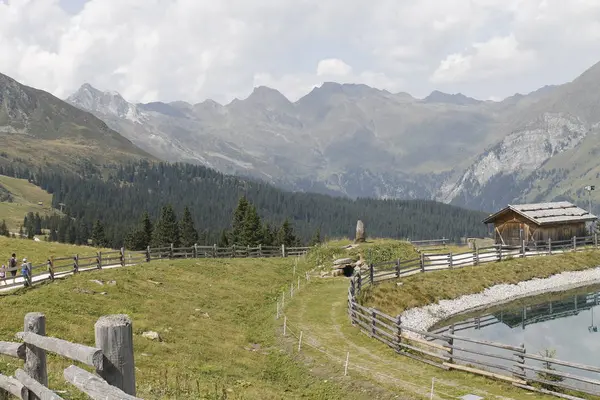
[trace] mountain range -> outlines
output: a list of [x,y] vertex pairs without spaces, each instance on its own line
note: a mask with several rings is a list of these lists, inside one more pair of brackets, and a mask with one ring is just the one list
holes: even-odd
[[[0,140],[13,140],[9,147],[17,150],[20,138],[28,139],[36,122],[42,157],[66,157],[55,152],[49,156],[47,149],[56,148],[57,143],[79,144],[87,149],[81,156],[114,159],[146,157],[204,165],[223,172],[262,180],[287,189],[356,197],[397,198],[426,198],[488,211],[512,202],[563,200],[584,201],[583,187],[600,177],[596,155],[600,153],[600,62],[569,83],[544,87],[529,94],[516,94],[501,101],[482,101],[460,94],[448,94],[435,91],[422,100],[405,93],[392,93],[360,84],[342,84],[326,82],[295,102],[290,101],[278,91],[267,87],[257,87],[246,99],[236,99],[225,105],[209,100],[196,104],[181,102],[130,103],[117,92],[101,91],[86,83],[65,100],[69,105],[44,92],[25,87],[15,92],[15,82],[4,76],[0,80]],[[32,92],[40,99],[36,104],[18,103]],[[50,110],[59,114],[58,122],[53,117],[39,123],[39,117]],[[111,151],[96,151],[107,146]]]

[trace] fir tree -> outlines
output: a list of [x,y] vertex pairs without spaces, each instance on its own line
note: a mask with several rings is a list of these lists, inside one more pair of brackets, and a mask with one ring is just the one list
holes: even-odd
[[184,209],[183,216],[180,223],[181,235],[181,245],[184,247],[191,247],[198,243],[198,233],[194,225],[191,213],[187,205]]
[[229,247],[229,240],[230,234],[229,236],[226,230],[224,230],[222,231],[218,241],[218,247]]
[[142,216],[141,229],[142,238],[141,239],[141,243],[139,243],[143,246],[142,250],[146,248],[150,245],[152,239],[153,229],[153,225],[150,218],[149,214],[146,210]]
[[96,247],[101,247],[106,246],[106,239],[105,234],[104,227],[100,220],[98,219],[97,219],[94,224],[92,230],[91,238],[92,242],[92,245]]
[[34,233],[38,235],[42,234],[42,225],[41,218],[39,214],[40,213],[36,213],[34,217],[34,223],[33,225],[34,229]]
[[10,233],[5,220],[2,220],[0,223],[0,236],[10,237]]
[[262,244],[266,246],[271,246],[275,244],[275,233],[271,227],[268,223],[264,223],[262,227],[261,232],[261,244]]
[[320,226],[315,232],[309,243],[309,246],[315,246],[321,243],[322,241],[320,230]]
[[277,245],[283,245],[291,247],[299,245],[299,241],[295,235],[292,226],[287,218],[282,225],[277,233],[277,237],[276,239]]
[[232,227],[230,235],[229,243],[234,244],[242,244],[241,242],[242,238],[241,238],[245,220],[249,204],[245,196],[242,196],[239,200],[233,216]]
[[256,246],[261,243],[262,239],[262,227],[261,220],[258,214],[254,205],[249,204],[247,210],[246,215],[244,219],[241,233],[241,237],[239,239],[240,244],[246,246]]
[[152,243],[152,247],[166,247],[172,244],[176,247],[179,247],[180,243],[180,234],[176,215],[171,205],[169,205],[162,207],[161,216],[158,221],[153,232]]

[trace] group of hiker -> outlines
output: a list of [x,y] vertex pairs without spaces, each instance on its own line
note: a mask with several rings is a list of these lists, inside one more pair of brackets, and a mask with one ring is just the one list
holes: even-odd
[[[10,278],[12,278],[12,283],[16,283],[16,277],[18,270],[17,264],[18,264],[16,255],[14,252],[8,262],[8,266],[4,264],[0,266],[0,284],[8,285],[7,279],[9,279],[6,273],[10,273]],[[21,266],[21,276],[24,281],[24,286],[30,286],[32,283],[32,272],[33,268],[31,262],[28,261],[27,258],[23,258]],[[54,267],[52,262],[49,258],[47,261],[47,271],[51,280],[54,281]]]

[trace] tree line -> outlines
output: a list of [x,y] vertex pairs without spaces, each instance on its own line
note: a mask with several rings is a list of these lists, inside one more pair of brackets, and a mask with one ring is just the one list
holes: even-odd
[[53,228],[52,240],[83,244],[90,239],[96,221],[102,222],[106,243],[113,248],[122,246],[130,232],[138,227],[142,218],[140,210],[146,210],[151,221],[158,221],[165,206],[170,204],[174,213],[182,218],[187,207],[199,237],[198,242],[210,245],[232,239],[232,218],[238,206],[239,199],[243,197],[252,204],[260,221],[260,234],[265,241],[277,237],[285,222],[294,227],[294,235],[302,244],[308,244],[317,233],[324,238],[353,237],[357,219],[363,220],[370,235],[376,237],[423,239],[443,237],[454,239],[464,236],[484,236],[488,232],[481,222],[486,214],[428,200],[387,200],[342,198],[310,193],[286,192],[266,183],[226,175],[201,166],[178,163],[153,163],[142,161],[125,165],[105,166],[105,177],[91,170],[78,174],[51,168],[41,169],[16,165],[0,165],[0,174],[26,179],[52,194],[52,206],[57,209],[64,208],[64,215],[42,217],[43,230]]

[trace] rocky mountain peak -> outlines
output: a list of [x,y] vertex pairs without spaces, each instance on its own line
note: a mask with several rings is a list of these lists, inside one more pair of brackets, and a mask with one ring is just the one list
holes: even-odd
[[450,94],[435,90],[428,96],[424,100],[425,102],[430,103],[441,103],[459,105],[473,105],[481,103],[481,101],[464,95],[463,93]]
[[274,106],[288,105],[292,103],[282,94],[282,93],[275,89],[264,86],[259,86],[254,88],[252,92],[245,102],[250,102],[257,105]]
[[73,94],[65,100],[78,108],[91,112],[114,117],[122,118],[139,123],[145,117],[143,112],[134,104],[127,102],[117,91],[101,91],[95,88],[90,83],[85,83]]

